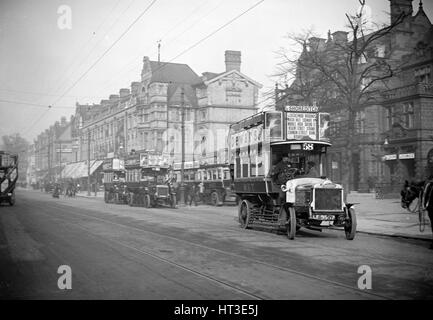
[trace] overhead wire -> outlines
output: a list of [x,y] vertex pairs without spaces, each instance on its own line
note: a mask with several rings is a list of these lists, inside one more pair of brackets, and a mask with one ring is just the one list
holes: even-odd
[[[119,75],[123,75],[136,69],[137,60],[141,57],[143,51],[146,52],[152,46],[148,45],[143,50],[139,50],[142,51],[135,56],[120,68],[124,69],[120,74],[116,73],[117,77],[114,77],[109,79],[103,83],[102,89],[99,90],[98,93],[102,92],[117,81]],[[159,37],[162,40],[164,40],[166,36],[176,29],[180,25],[181,25],[191,17],[194,13],[198,11],[198,9],[209,2],[209,0],[203,2],[198,6],[193,9],[186,17],[181,20],[173,27],[166,32],[163,36]],[[170,38],[168,42],[175,40],[180,36],[174,38]],[[214,9],[220,5],[225,0],[221,0],[217,6]],[[208,15],[208,13],[200,19],[201,20]],[[186,32],[184,31],[182,34]]]
[[227,22],[209,34],[192,45],[181,52],[173,58],[166,62],[162,62],[160,67],[159,67],[152,71],[152,72],[156,72],[163,68],[166,64],[172,62],[200,44],[214,35],[218,32],[237,20],[238,19],[265,1],[266,0],[260,0]]
[[[152,0],[150,3],[134,20],[122,33],[98,58],[75,82],[56,99],[52,105],[54,105],[60,100],[82,80],[102,59],[130,30],[150,9],[158,0]],[[39,118],[39,120],[35,121],[26,132],[30,130],[35,126],[42,117]],[[49,111],[51,108],[50,106],[45,113]]]
[[126,13],[135,1],[136,0],[132,0],[126,8],[122,11],[120,15],[118,15],[111,25],[109,27],[102,36],[93,46],[89,52],[80,61],[77,66],[68,77],[59,85],[55,91],[56,92],[58,91],[67,84],[68,80],[68,78],[73,76],[77,71],[81,69],[81,68],[89,58],[99,45],[107,36],[108,34],[114,27],[119,21],[122,16]]
[[[163,68],[166,64],[171,62],[182,56],[186,53],[191,50],[217,33],[240,18],[266,0],[259,0],[251,6],[222,25],[203,38],[199,40],[192,45],[182,51],[174,57],[167,62],[162,63],[158,68],[152,72],[156,72]],[[123,37],[132,27],[154,4],[158,0],[153,0],[146,8],[128,27],[113,43],[79,78],[55,101],[57,102],[62,98],[80,82],[93,68]]]
[[[92,34],[86,41],[83,45],[79,46],[79,47],[78,51],[74,54],[68,65],[63,72],[60,73],[60,75],[55,82],[55,83],[59,84],[55,90],[53,91],[56,92],[63,86],[64,82],[63,78],[68,78],[71,68],[76,65],[78,58],[87,46],[94,39],[93,35],[97,34],[102,27],[117,7],[121,1],[122,0],[117,0],[115,4],[111,9],[109,14],[105,16],[105,17]],[[90,52],[94,50],[95,46],[90,50]],[[113,26],[112,24],[109,29],[110,31]],[[104,36],[107,34],[106,32]],[[78,69],[80,68],[75,68]]]

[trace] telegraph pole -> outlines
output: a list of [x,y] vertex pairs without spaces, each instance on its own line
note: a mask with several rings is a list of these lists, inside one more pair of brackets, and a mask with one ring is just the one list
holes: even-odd
[[62,178],[62,147],[61,140],[59,140],[60,153],[59,160],[60,171],[59,176],[60,181]]
[[88,146],[87,144],[88,150],[87,154],[88,162],[88,176],[87,185],[88,183],[87,191],[87,195],[90,196],[91,179],[90,178],[90,129],[88,129],[88,135],[87,140]]
[[182,85],[181,90],[181,171],[180,192],[180,203],[185,203],[185,198],[184,179],[184,173],[185,151],[185,115],[184,94],[184,85]]
[[49,131],[48,140],[48,151],[47,149],[48,155],[47,161],[48,169],[48,177],[50,184],[51,182],[51,162],[50,160],[51,156],[50,151],[51,145],[50,138],[51,134]]

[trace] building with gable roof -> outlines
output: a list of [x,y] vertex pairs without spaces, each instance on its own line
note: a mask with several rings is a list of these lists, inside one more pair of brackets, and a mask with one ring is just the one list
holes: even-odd
[[[351,174],[352,178],[351,190],[366,191],[378,186],[391,193],[398,193],[404,180],[423,180],[433,169],[433,97],[432,69],[433,65],[433,43],[432,38],[433,26],[424,11],[421,0],[415,15],[412,6],[413,0],[390,0],[390,21],[395,21],[402,12],[407,14],[406,18],[387,35],[377,40],[367,51],[359,64],[361,68],[368,68],[370,63],[384,59],[395,68],[392,77],[383,82],[378,82],[370,88],[365,100],[356,112],[355,127],[349,129],[354,131],[355,143],[352,152]],[[328,82],[321,83],[314,70],[300,67],[296,73],[296,78],[290,87],[283,89],[276,88],[276,108],[282,108],[288,104],[311,104],[316,103],[332,115],[330,129],[333,146],[330,150],[327,172],[330,178],[336,181],[342,181],[342,163],[347,141],[347,111],[338,104],[338,89]],[[304,51],[314,49],[325,51],[335,43],[343,44],[347,42],[347,32],[339,31],[328,34],[328,39],[316,38],[309,38],[309,48],[304,47]]]
[[132,151],[151,150],[163,153],[170,158],[171,163],[180,162],[182,145],[182,112],[184,117],[185,133],[185,160],[206,163],[225,160],[222,152],[217,159],[218,150],[224,150],[229,125],[241,119],[257,112],[258,90],[263,86],[240,72],[241,56],[240,51],[225,51],[226,70],[221,73],[204,72],[200,78],[187,64],[156,61],[151,61],[148,57],[144,57],[140,81],[132,82],[130,89],[120,89],[119,95],[110,95],[109,100],[101,100],[100,104],[82,105],[77,103],[74,126],[74,135],[78,148],[79,160],[112,158],[124,155]]

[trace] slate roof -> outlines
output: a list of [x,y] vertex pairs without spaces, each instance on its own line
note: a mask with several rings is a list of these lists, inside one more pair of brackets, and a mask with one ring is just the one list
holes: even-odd
[[149,82],[174,83],[183,83],[192,85],[201,82],[200,78],[188,65],[184,64],[165,62],[150,61],[150,65],[152,72],[152,76]]

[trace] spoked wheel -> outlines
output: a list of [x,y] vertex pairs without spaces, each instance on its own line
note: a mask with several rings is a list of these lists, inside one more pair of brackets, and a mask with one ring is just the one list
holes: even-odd
[[296,217],[296,212],[294,208],[293,207],[289,207],[289,214],[287,226],[287,235],[290,240],[294,240],[295,238],[297,228]]
[[239,206],[238,213],[239,222],[242,228],[247,229],[249,228],[251,214],[251,210],[252,204],[247,200],[245,200],[241,202]]
[[356,232],[357,223],[355,211],[353,208],[349,208],[348,210],[347,208],[347,216],[344,229],[345,231],[346,239],[349,240],[353,240],[355,236]]
[[424,232],[426,223],[426,219],[425,214],[426,210],[422,210],[421,205],[420,206],[418,210],[419,220],[419,228],[420,232]]
[[211,202],[213,206],[218,206],[220,202],[220,198],[217,192],[212,192],[211,197]]
[[143,204],[144,202],[144,207],[146,208],[150,208],[150,197],[147,193],[145,196],[144,194]]

